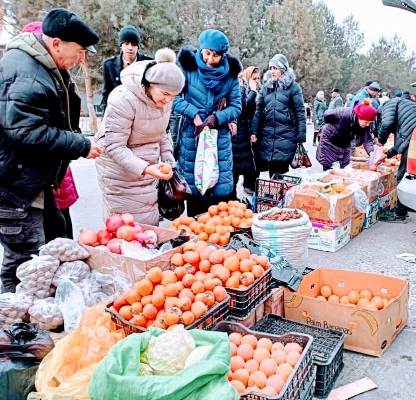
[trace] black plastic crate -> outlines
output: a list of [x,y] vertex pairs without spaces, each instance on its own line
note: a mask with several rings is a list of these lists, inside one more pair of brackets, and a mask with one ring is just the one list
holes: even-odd
[[250,286],[246,290],[239,289],[225,288],[230,297],[229,312],[230,317],[235,317],[244,318],[258,305],[269,296],[272,288],[272,277],[271,270],[270,268]]
[[[221,302],[214,305],[205,315],[198,319],[194,322],[186,327],[186,329],[200,329],[209,330],[216,326],[220,322],[227,318],[229,310],[229,302],[230,298],[228,297]],[[115,324],[118,329],[123,329],[126,336],[127,336],[133,333],[143,333],[148,329],[137,326],[122,318],[120,314],[114,310],[110,308],[112,304],[109,304],[105,310],[107,312],[110,314],[112,320]]]
[[277,174],[273,175],[271,180],[262,179],[258,178],[256,181],[255,194],[253,197],[253,210],[258,213],[269,210],[270,208],[277,207],[283,207],[284,197],[287,190],[301,182],[301,178],[286,175]]
[[291,332],[297,332],[310,335],[314,338],[312,345],[312,353],[313,361],[316,366],[316,382],[314,395],[321,398],[325,398],[333,387],[336,380],[343,367],[343,347],[345,335],[337,331],[315,327],[284,319],[275,315],[269,314],[257,323],[252,329],[256,331],[265,332],[279,335]]
[[252,392],[247,394],[242,394],[240,397],[241,400],[312,400],[309,394],[311,385],[313,386],[315,376],[315,372],[312,359],[311,348],[313,340],[312,336],[299,333],[291,333],[283,335],[277,335],[266,333],[253,331],[236,322],[223,321],[214,329],[229,333],[236,332],[243,335],[248,334],[252,334],[258,338],[267,337],[273,342],[279,341],[283,343],[296,342],[303,348],[303,351],[300,360],[297,365],[293,370],[281,392],[278,396],[270,397]]

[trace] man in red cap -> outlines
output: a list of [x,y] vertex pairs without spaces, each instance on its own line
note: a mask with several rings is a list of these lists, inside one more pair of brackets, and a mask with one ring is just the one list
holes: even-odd
[[342,169],[350,163],[351,155],[354,147],[363,145],[369,155],[374,149],[373,140],[369,127],[377,115],[377,111],[370,103],[370,99],[366,99],[357,105],[352,110],[349,108],[341,108],[326,111],[324,115],[324,120],[325,124],[322,129],[320,142],[317,151],[317,159],[322,165],[324,170],[330,169],[335,162],[339,163]]

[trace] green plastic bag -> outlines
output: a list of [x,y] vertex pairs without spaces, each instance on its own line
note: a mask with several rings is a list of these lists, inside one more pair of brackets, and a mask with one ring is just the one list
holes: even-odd
[[109,353],[97,366],[89,387],[89,394],[92,400],[216,400],[220,399],[239,400],[239,395],[227,379],[230,366],[230,349],[227,333],[196,330],[187,331],[193,336],[196,347],[208,345],[213,346],[212,350],[207,353],[200,362],[191,366],[172,376],[139,376],[140,366],[140,354],[146,349],[151,337],[160,335],[166,331],[156,328],[152,328],[144,333],[131,335],[114,346]]

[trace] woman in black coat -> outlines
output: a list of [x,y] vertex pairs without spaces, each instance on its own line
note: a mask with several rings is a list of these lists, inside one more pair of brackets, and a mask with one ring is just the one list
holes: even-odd
[[253,153],[251,145],[251,125],[254,115],[256,107],[256,98],[260,85],[260,68],[252,66],[245,69],[241,74],[241,93],[242,111],[238,119],[236,135],[233,131],[232,139],[233,159],[234,195],[236,197],[236,189],[240,174],[244,179],[243,184],[244,189],[250,196],[254,192],[256,179],[255,166]]
[[301,87],[295,80],[295,76],[285,56],[277,53],[269,62],[271,77],[262,88],[257,98],[256,110],[252,125],[253,140],[258,142],[258,160],[257,172],[268,169],[270,176],[276,173],[282,174],[288,172],[290,163],[293,159],[298,143],[306,142],[306,121],[303,95]]

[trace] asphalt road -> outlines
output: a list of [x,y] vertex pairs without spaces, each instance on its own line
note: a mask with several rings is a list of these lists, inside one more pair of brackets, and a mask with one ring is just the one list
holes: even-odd
[[[368,376],[378,385],[378,389],[356,397],[361,400],[407,400],[416,398],[415,392],[416,386],[414,379],[416,375],[416,265],[398,259],[395,255],[406,252],[416,254],[416,235],[412,234],[416,229],[416,214],[412,212],[410,222],[404,225],[379,222],[370,229],[366,230],[336,253],[329,253],[312,250],[309,251],[309,265],[313,267],[328,267],[373,272],[400,277],[409,281],[410,287],[409,320],[408,325],[392,345],[381,358],[376,358],[345,351],[344,356],[345,366],[335,386],[349,383],[357,379]],[[103,221],[100,192],[97,184],[94,161],[81,159],[71,164],[80,196],[79,200],[71,209],[74,228],[74,232],[78,232],[82,227],[99,228],[103,226]],[[318,168],[314,159],[315,148],[311,146],[312,126],[308,125],[308,145],[309,153],[314,163],[314,168]]]

